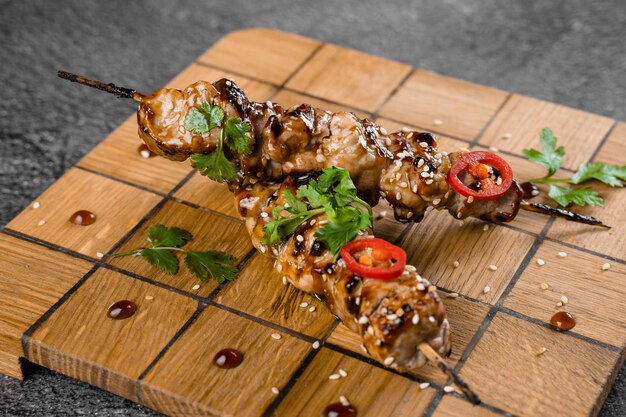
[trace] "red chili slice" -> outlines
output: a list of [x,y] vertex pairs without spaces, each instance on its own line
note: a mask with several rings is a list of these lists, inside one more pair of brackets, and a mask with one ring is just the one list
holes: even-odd
[[[403,249],[382,239],[376,238],[365,238],[350,242],[341,248],[340,255],[349,270],[363,277],[388,280],[400,276],[403,272],[406,265],[407,254]],[[368,248],[376,252],[379,259],[381,253],[387,254],[385,259],[393,262],[391,266],[385,267],[370,266],[361,264],[354,256],[355,253]]]
[[[477,200],[491,200],[496,199],[504,194],[512,185],[513,175],[510,165],[502,158],[492,153],[483,151],[474,151],[462,155],[452,166],[448,172],[447,179],[450,186],[458,193],[466,197],[472,197]],[[480,183],[480,189],[474,190],[468,187],[459,177],[464,170]],[[481,164],[491,167],[497,170],[502,180],[499,185],[492,179],[488,177],[484,178],[484,168]]]

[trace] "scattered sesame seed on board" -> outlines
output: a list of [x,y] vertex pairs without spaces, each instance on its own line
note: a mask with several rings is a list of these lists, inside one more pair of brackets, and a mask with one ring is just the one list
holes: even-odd
[[490,227],[488,224],[484,224],[486,225],[483,225],[483,231],[488,231]]
[[327,378],[331,380],[336,380],[340,379],[341,376],[338,374],[332,374]]
[[443,392],[450,393],[455,391],[455,390],[453,386],[447,385],[449,386],[444,386],[443,390],[445,391]]
[[282,336],[278,333],[272,333],[271,336],[273,339],[277,340],[281,339]]
[[96,252],[96,257],[100,259],[102,259],[104,257],[104,253],[100,252]]
[[452,265],[453,267],[454,268],[458,268],[460,264],[458,260],[455,260]]
[[314,341],[312,345],[313,349],[317,349],[315,350],[319,349],[320,345],[320,342],[318,341]]
[[546,347],[542,347],[537,353],[536,356],[541,356],[547,351]]
[[513,136],[512,133],[508,132],[502,135],[502,139],[506,140],[511,138]]
[[563,304],[564,305],[568,303],[569,301],[568,297],[564,295],[560,297],[560,299]]
[[348,375],[347,371],[346,371],[343,369],[339,369],[338,371],[341,376],[343,377],[347,377]]
[[342,405],[347,407],[348,405],[349,407],[350,403],[346,397],[342,395],[339,398],[340,401]]
[[489,286],[485,286],[483,289],[483,293],[486,294],[490,292],[491,291],[491,287]]
[[455,292],[447,294],[447,297],[450,298],[458,298],[459,296],[459,294]]
[[494,152],[498,152],[499,150],[500,149],[494,146],[490,146],[489,149],[490,151]]
[[488,266],[488,269],[491,271],[495,271],[499,268],[496,265],[492,264]]
[[609,270],[611,266],[609,263],[604,263],[601,268],[604,271]]
[[443,121],[439,119],[435,119],[434,118],[433,123],[435,126],[439,126],[443,124]]
[[546,290],[549,289],[549,285],[546,283],[542,283],[541,282],[540,287],[542,290]]
[[564,258],[568,256],[569,255],[565,252],[561,251],[562,252],[558,252],[557,256],[558,254],[559,257]]
[[145,299],[151,301],[149,300],[154,300],[154,296],[150,295],[146,295],[145,298]]
[[279,390],[277,387],[272,387],[271,390],[273,394],[278,395],[280,391]]
[[423,382],[419,384],[419,388],[423,390],[428,389],[426,388],[430,387],[430,383],[428,382]]
[[391,365],[394,361],[395,360],[394,357],[390,356],[389,356],[384,360],[383,364],[387,366]]
[[193,286],[192,289],[192,290],[196,290],[200,289],[200,285],[198,284],[197,284]]
[[539,258],[538,257],[537,261],[536,261],[539,266],[541,266],[545,265],[545,261],[543,259]]
[[564,304],[560,301],[559,302],[558,301],[556,305],[557,309],[558,307],[562,307],[563,305]]
[[300,305],[301,308],[305,308],[309,306],[308,302],[302,302]]
[[46,221],[42,219],[43,220],[40,220],[37,224],[37,226],[41,226],[45,225]]
[[38,209],[40,207],[40,203],[37,201],[35,201],[32,206],[33,209]]

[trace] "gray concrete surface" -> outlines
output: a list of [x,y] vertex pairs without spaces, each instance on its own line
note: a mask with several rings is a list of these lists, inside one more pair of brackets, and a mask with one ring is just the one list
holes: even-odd
[[[149,92],[162,85],[225,33],[242,28],[274,27],[365,51],[456,77],[552,101],[626,121],[626,51],[626,8],[623,0],[589,1],[580,0],[506,1],[453,0],[423,1],[254,1],[74,1],[0,1],[0,225],[4,225],[27,204],[84,155],[133,111],[133,104],[57,81],[55,71],[61,67]],[[0,416],[60,416],[83,415],[118,416],[151,416],[157,413],[69,378],[38,368],[25,383],[0,376]],[[626,376],[623,369],[600,415],[604,417],[626,416]]]

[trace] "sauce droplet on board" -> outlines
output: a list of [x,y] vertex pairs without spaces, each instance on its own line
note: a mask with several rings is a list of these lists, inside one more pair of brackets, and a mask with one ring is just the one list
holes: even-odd
[[156,154],[149,149],[146,144],[142,144],[138,146],[137,151],[140,156],[147,159],[156,156]]
[[571,329],[577,324],[574,318],[569,312],[561,311],[554,314],[551,319],[550,322],[553,328],[560,331],[566,331]]
[[534,184],[530,182],[525,182],[521,184],[520,185],[520,186],[523,192],[523,198],[528,199],[532,198],[538,195],[539,191],[538,187]]
[[126,300],[122,300],[116,302],[109,307],[107,314],[109,318],[117,320],[125,319],[131,317],[135,313],[137,308],[135,304],[131,301]]
[[79,210],[72,214],[69,220],[72,224],[78,225],[85,226],[93,224],[96,220],[96,215],[90,211],[84,210]]
[[213,363],[217,366],[221,368],[226,369],[234,368],[240,365],[244,358],[244,354],[234,349],[223,349],[216,354],[214,358]]
[[341,403],[334,403],[327,406],[322,413],[322,417],[355,417],[357,414],[356,410],[351,404],[345,405]]

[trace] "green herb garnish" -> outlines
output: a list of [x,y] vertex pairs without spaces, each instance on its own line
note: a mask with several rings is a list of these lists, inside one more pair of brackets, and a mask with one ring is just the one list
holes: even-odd
[[547,174],[543,177],[529,180],[530,182],[537,183],[549,184],[548,196],[564,207],[573,203],[582,206],[587,204],[597,206],[602,205],[603,199],[589,187],[569,188],[556,185],[556,183],[573,184],[580,184],[589,180],[595,179],[613,187],[622,187],[626,177],[626,166],[611,165],[600,162],[581,164],[577,172],[570,178],[554,178],[553,176],[560,168],[565,156],[565,150],[563,146],[557,147],[557,139],[550,128],[544,128],[541,133],[540,138],[541,151],[534,149],[524,149],[523,152],[529,161],[539,164],[548,170]]
[[252,146],[251,139],[247,133],[251,131],[251,126],[239,117],[230,117],[224,121],[225,113],[221,107],[204,102],[199,108],[190,108],[184,123],[187,130],[197,135],[208,133],[212,128],[220,127],[218,147],[212,152],[208,154],[192,154],[190,163],[203,175],[207,176],[211,179],[220,182],[234,181],[237,177],[237,165],[226,157],[224,150],[224,142],[232,153],[247,155],[252,152]]
[[147,261],[161,271],[171,274],[176,274],[179,269],[179,261],[174,252],[182,252],[185,256],[185,264],[191,273],[204,282],[209,278],[221,283],[235,279],[239,271],[235,263],[236,259],[232,256],[220,251],[213,250],[204,252],[192,251],[181,248],[192,239],[192,234],[186,230],[175,227],[169,228],[163,225],[159,224],[149,228],[147,239],[150,248],[141,248],[126,252],[118,252],[112,257],[135,256],[141,256]]
[[[355,238],[358,232],[372,225],[372,208],[364,201],[357,196],[356,188],[350,178],[348,171],[340,168],[332,167],[323,170],[318,180],[312,180],[305,186],[299,188],[295,196],[288,190],[284,191],[283,196],[288,204],[284,206],[278,206],[273,209],[272,214],[273,219],[265,225],[262,243],[272,245],[290,237],[305,222],[315,215],[326,213],[329,222],[317,230],[315,236],[319,241],[324,242],[331,251],[337,256],[340,248]],[[279,217],[282,211],[286,211],[292,215],[288,217]]]

